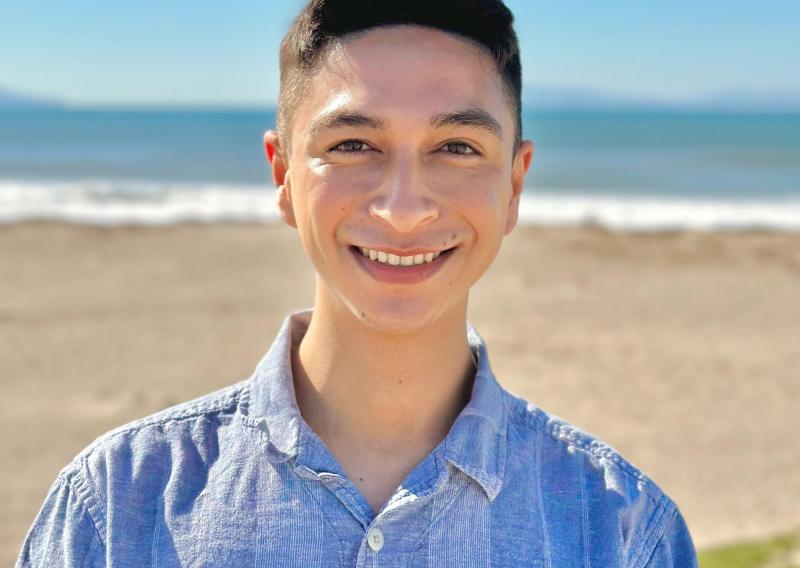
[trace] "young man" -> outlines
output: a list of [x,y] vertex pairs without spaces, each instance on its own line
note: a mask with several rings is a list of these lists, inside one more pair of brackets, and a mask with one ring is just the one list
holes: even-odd
[[278,131],[264,137],[284,221],[296,229],[317,272],[314,310],[291,315],[251,380],[108,433],[79,456],[58,478],[24,545],[19,566],[410,566],[695,567],[693,544],[677,508],[650,480],[603,443],[502,390],[492,374],[485,345],[466,321],[468,290],[493,262],[503,239],[516,225],[518,204],[534,147],[520,137],[520,64],[511,15],[499,0],[389,2],[315,0],[300,14],[282,44]]

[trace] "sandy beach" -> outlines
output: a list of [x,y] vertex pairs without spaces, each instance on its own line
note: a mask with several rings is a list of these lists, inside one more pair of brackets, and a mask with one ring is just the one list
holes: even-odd
[[[499,258],[472,295],[470,319],[488,343],[494,370],[506,388],[605,440],[653,478],[680,505],[699,547],[768,535],[800,527],[800,274],[800,234],[747,233],[611,233],[598,228],[556,229],[522,227],[509,237]],[[52,481],[74,455],[109,428],[246,378],[268,346],[288,311],[311,305],[313,277],[294,231],[278,225],[182,225],[163,228],[105,228],[46,224],[0,226],[0,448],[5,459],[0,463],[0,565],[10,565]]]

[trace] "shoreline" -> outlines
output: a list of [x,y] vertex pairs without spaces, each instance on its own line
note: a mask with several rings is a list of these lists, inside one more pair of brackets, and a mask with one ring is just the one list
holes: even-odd
[[[47,222],[94,226],[166,226],[197,222],[210,224],[279,222],[275,192],[267,181],[256,184],[205,183],[100,179],[66,181],[0,180],[0,227],[29,222]],[[524,226],[555,228],[605,227],[611,230],[627,232],[654,232],[676,230],[698,230],[710,232],[726,232],[742,230],[768,230],[800,234],[800,193],[775,191],[761,194],[722,197],[703,193],[688,195],[626,190],[599,192],[590,188],[556,189],[533,185],[525,188],[520,205],[520,224]]]

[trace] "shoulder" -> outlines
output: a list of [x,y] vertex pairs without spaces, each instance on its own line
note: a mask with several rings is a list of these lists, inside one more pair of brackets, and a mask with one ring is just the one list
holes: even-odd
[[89,459],[98,454],[125,448],[133,450],[179,442],[186,436],[196,440],[203,424],[216,424],[229,422],[242,404],[247,402],[248,381],[243,381],[187,402],[182,403],[139,419],[109,431],[98,438],[77,456],[74,461],[81,461]]
[[246,381],[130,423],[101,436],[80,453],[62,470],[53,484],[25,540],[18,561],[18,566],[41,565],[76,565],[87,566],[102,563],[113,534],[131,535],[152,533],[168,494],[172,506],[189,503],[206,489],[207,473],[212,464],[221,463],[224,468],[240,462],[243,451],[231,456],[219,451],[226,438],[242,439],[234,425],[247,419],[241,415],[247,402],[249,387]]
[[543,501],[556,503],[554,510],[572,499],[590,524],[610,530],[626,553],[631,566],[640,565],[652,552],[679,514],[677,506],[654,481],[607,443],[531,403],[504,391],[508,420],[507,440],[510,469],[508,473],[537,488]]
[[218,440],[224,429],[233,424],[241,406],[247,403],[249,381],[236,384],[134,421],[103,434],[76,456],[59,474],[58,482],[68,486],[81,501],[86,509],[100,517],[99,524],[103,524],[101,510],[112,492],[118,495],[156,495],[162,491],[167,478],[176,472],[185,475],[193,470],[202,470],[216,458]]
[[591,469],[612,470],[656,499],[664,497],[663,492],[649,477],[620,454],[612,447],[600,439],[557,416],[547,412],[534,404],[504,391],[506,406],[508,412],[510,433],[516,443],[527,445],[537,443],[541,445],[540,451],[561,452],[568,456],[582,458]]

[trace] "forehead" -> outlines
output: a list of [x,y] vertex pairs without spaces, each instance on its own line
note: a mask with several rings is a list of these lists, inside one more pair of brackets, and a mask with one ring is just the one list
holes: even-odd
[[292,130],[293,136],[302,135],[304,128],[318,115],[345,109],[379,117],[387,123],[413,124],[417,118],[427,122],[430,115],[468,108],[480,108],[495,117],[507,133],[513,132],[513,118],[499,73],[493,60],[481,46],[467,39],[435,29],[416,26],[396,26],[369,30],[334,44],[322,55],[317,63],[306,93],[298,105]]

